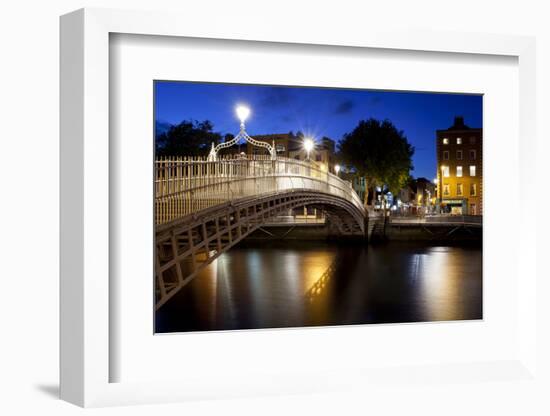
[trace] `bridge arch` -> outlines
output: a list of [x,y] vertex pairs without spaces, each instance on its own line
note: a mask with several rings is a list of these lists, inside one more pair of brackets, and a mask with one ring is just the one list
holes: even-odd
[[167,158],[156,161],[155,178],[156,263],[156,310],[189,282],[204,268],[222,254],[272,218],[289,209],[305,206],[318,206],[327,213],[329,219],[342,234],[364,235],[366,212],[359,198],[349,183],[330,173],[315,163],[282,158],[274,160],[257,156],[252,158],[230,158],[213,161],[200,158]]

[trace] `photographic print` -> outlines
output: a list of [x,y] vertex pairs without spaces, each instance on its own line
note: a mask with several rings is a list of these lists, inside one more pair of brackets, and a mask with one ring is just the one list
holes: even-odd
[[159,333],[466,320],[482,320],[483,132],[483,95],[468,94],[168,81],[154,81],[154,185],[155,269],[154,273],[155,333]]

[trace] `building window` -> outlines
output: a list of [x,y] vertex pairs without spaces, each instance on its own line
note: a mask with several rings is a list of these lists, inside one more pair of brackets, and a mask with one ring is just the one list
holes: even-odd
[[450,195],[450,191],[449,184],[444,184],[443,187],[443,194],[444,196],[448,196]]
[[443,177],[449,177],[450,175],[450,170],[448,166],[444,166],[443,165],[442,170]]
[[476,142],[476,138],[477,137],[473,136],[471,137],[470,138],[470,144],[475,144]]
[[296,160],[300,160],[300,156],[298,155],[296,155],[295,158]]
[[462,138],[458,137],[456,140],[456,144],[460,145],[461,143],[462,145]]
[[463,175],[463,171],[462,166],[457,166],[456,176],[458,177],[462,177]]
[[449,160],[449,151],[443,151],[443,160]]
[[470,196],[476,196],[477,192],[476,185],[476,183],[471,183],[470,186]]
[[443,138],[443,141],[442,141],[444,145],[450,144],[449,143],[449,139],[447,138]]
[[457,196],[462,196],[463,194],[463,185],[462,183],[458,183],[457,186]]
[[476,175],[476,166],[474,165],[470,165],[469,169],[470,173],[470,176],[475,177]]
[[462,160],[463,158],[463,151],[461,150],[457,150],[456,153],[456,159],[458,160]]
[[319,153],[317,156],[316,154],[316,161],[322,161],[322,157]]
[[471,149],[470,148],[469,153],[470,160],[475,160],[476,158],[476,151],[475,149]]

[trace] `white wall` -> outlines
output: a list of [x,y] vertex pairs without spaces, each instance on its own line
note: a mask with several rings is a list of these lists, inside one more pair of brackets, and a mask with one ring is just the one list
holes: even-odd
[[[550,31],[548,27],[548,14],[542,6],[547,2],[526,0],[513,2],[468,0],[457,2],[411,0],[393,1],[314,1],[195,1],[142,0],[80,1],[56,0],[4,2],[0,11],[0,36],[2,60],[0,64],[0,144],[0,168],[3,194],[0,203],[0,246],[2,340],[0,344],[0,412],[4,414],[72,414],[81,410],[56,399],[58,370],[58,182],[58,16],[83,6],[146,9],[184,10],[194,19],[204,19],[205,24],[258,25],[264,20],[278,21],[282,31],[286,25],[322,25],[329,33],[343,27],[373,25],[420,27],[447,30],[536,35],[538,43],[538,105],[539,141],[546,149],[538,155],[548,154],[547,116],[550,112]],[[490,414],[543,414],[543,406],[548,413],[549,405],[542,391],[500,383],[481,389],[469,385],[437,386],[427,396],[421,388],[399,393],[397,398],[390,389],[386,397],[341,393],[315,397],[311,396],[168,405],[153,409],[149,407],[106,409],[96,411],[102,414],[147,414],[152,411],[168,414],[262,414],[299,413],[344,414],[370,411],[374,414]],[[541,303],[540,311],[550,317],[548,303]],[[541,332],[546,348],[549,352],[548,335]],[[550,294],[548,282],[538,292]],[[547,192],[541,192],[542,198],[547,198]]]

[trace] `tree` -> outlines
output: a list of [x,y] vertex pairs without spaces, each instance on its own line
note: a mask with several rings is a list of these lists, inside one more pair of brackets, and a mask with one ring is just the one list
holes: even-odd
[[156,140],[156,152],[157,156],[204,156],[208,155],[212,143],[217,144],[221,141],[221,134],[213,131],[213,126],[211,122],[207,120],[201,122],[188,120],[170,127],[166,132],[157,135]]
[[224,142],[228,142],[234,139],[235,137],[236,136],[230,133],[226,133],[228,134],[225,134],[224,138]]
[[395,194],[406,184],[409,178],[409,172],[413,169],[412,160],[414,149],[408,142],[403,132],[399,130],[388,120],[381,121],[371,118],[367,120],[361,120],[352,132],[345,134],[339,144],[339,158],[359,176],[365,177],[366,186],[364,204],[368,205],[369,188],[386,185],[391,192]]

